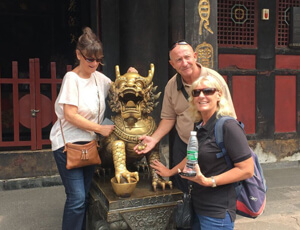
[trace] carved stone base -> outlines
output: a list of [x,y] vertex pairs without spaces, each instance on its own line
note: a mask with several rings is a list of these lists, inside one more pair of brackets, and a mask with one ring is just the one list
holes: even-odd
[[158,188],[156,192],[153,191],[151,184],[151,180],[146,178],[140,178],[136,188],[130,198],[120,198],[115,195],[110,182],[110,178],[106,177],[106,178],[95,176],[90,191],[90,204],[87,215],[88,229],[91,230],[166,230],[176,229],[174,222],[173,213],[178,201],[182,200],[182,192],[177,189],[170,189],[168,188],[164,191]]

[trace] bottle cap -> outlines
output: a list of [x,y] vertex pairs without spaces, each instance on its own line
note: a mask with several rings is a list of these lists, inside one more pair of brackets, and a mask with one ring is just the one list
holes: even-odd
[[195,131],[191,131],[190,134],[192,135],[196,135],[198,133]]

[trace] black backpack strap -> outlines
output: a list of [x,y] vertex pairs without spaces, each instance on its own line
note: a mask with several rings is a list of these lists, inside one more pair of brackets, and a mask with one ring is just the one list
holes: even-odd
[[[216,142],[218,146],[221,150],[221,152],[216,154],[216,157],[219,158],[224,157],[229,170],[230,169],[234,167],[233,163],[230,158],[225,148],[224,141],[223,126],[225,121],[230,119],[235,120],[244,130],[244,125],[243,123],[238,121],[234,118],[229,116],[224,116],[217,120],[215,127],[215,136]],[[243,185],[244,181],[234,182],[235,186],[235,190],[238,197],[243,187]],[[251,150],[253,153],[252,149]]]
[[[183,84],[182,83],[181,76],[178,72],[176,76],[177,89],[178,91],[181,90],[183,94],[187,101],[188,101],[189,97],[188,93],[187,93]],[[194,123],[193,131],[194,130],[196,130],[197,123]]]
[[177,90],[181,90],[183,94],[186,99],[187,101],[189,97],[189,96],[187,92],[186,91],[181,79],[181,76],[178,72],[176,76]]
[[223,116],[225,117],[220,117],[217,121],[215,125],[215,135],[216,143],[221,150],[221,152],[216,154],[216,157],[219,158],[224,157],[226,161],[227,165],[229,169],[233,168],[233,163],[227,153],[226,148],[225,150],[223,131],[223,126],[225,121],[230,119],[235,120],[236,120],[235,118],[228,116]]

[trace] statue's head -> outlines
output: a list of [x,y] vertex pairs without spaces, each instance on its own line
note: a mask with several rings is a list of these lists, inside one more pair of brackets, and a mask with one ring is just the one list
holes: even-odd
[[129,124],[133,124],[144,116],[146,116],[152,112],[154,107],[156,107],[158,103],[157,100],[160,96],[160,92],[156,94],[155,93],[157,87],[153,87],[153,83],[152,81],[154,74],[154,65],[151,63],[149,72],[147,77],[144,77],[135,72],[128,72],[123,75],[120,75],[119,67],[118,64],[115,68],[116,72],[116,78],[115,82],[112,82],[111,87],[109,93],[109,105],[112,111],[116,113],[121,113],[122,118]]

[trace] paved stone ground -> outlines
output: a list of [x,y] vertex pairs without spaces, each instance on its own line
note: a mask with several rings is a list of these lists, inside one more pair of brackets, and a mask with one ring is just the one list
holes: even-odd
[[65,199],[64,190],[63,186],[55,186],[53,187],[44,187],[25,189],[2,191],[0,193],[0,230],[57,230],[61,229],[61,225],[63,210]]
[[[62,215],[65,198],[63,186],[54,186],[52,187],[43,187],[23,189],[0,191],[0,230],[57,230],[61,229],[61,225]],[[243,217],[238,217],[235,228],[237,230],[300,230],[300,167],[294,165],[288,168],[284,167],[278,167],[264,168],[264,172],[267,182],[268,187],[267,196],[267,202],[265,211],[262,215],[255,219],[251,219]]]

